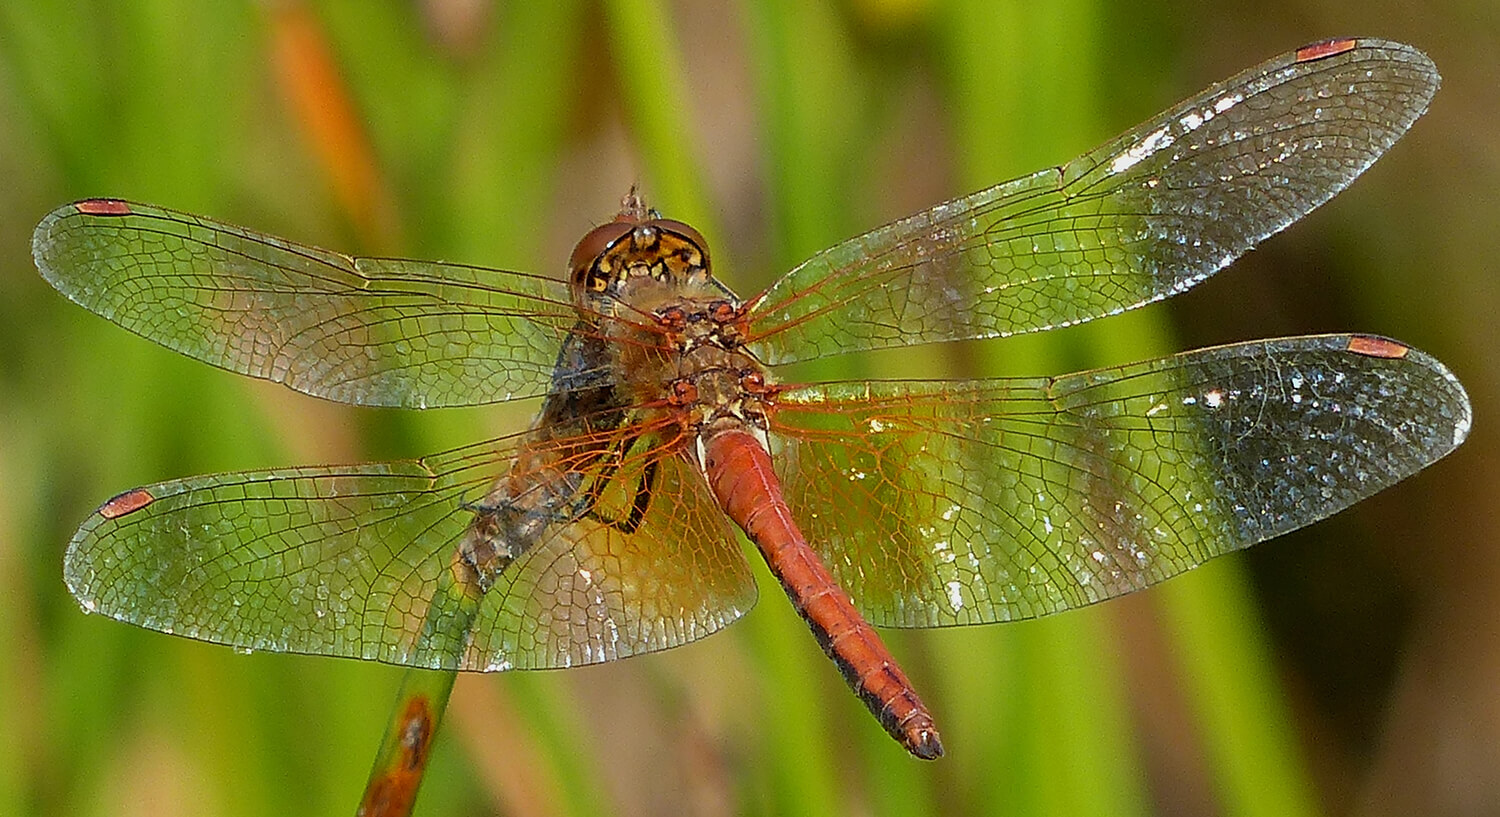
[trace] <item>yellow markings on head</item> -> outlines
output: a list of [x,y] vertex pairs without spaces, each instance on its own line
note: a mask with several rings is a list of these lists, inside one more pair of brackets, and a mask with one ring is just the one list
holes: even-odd
[[655,211],[627,208],[613,221],[595,228],[578,243],[570,259],[571,282],[576,296],[622,296],[621,288],[628,286],[632,280],[650,280],[670,287],[691,282],[700,283],[711,279],[708,249],[701,235],[689,225],[679,221],[661,218]]
[[666,283],[683,280],[695,274],[706,273],[704,252],[691,240],[675,233],[659,229],[647,224],[638,227],[602,252],[593,264],[587,279],[590,291],[603,292],[613,282],[623,283],[632,277],[648,277]]

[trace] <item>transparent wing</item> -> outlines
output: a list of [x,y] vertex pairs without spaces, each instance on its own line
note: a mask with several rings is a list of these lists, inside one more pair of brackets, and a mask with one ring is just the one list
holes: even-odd
[[753,348],[766,363],[781,363],[872,348],[1030,332],[1118,313],[1186,290],[1338,193],[1389,148],[1425,110],[1440,80],[1428,57],[1408,46],[1377,40],[1323,42],[1276,58],[1199,94],[1067,165],[1048,169],[933,208],[820,252],[777,282],[751,306]]
[[135,489],[109,501],[80,527],[65,556],[65,580],[83,608],[148,628],[246,649],[345,656],[422,667],[475,670],[558,667],[598,662],[679,645],[719,630],[754,604],[756,588],[735,536],[691,467],[676,453],[660,456],[645,512],[633,530],[619,522],[637,502],[647,458],[632,457],[608,475],[585,475],[604,482],[593,511],[549,524],[532,548],[505,569],[476,605],[467,603],[453,578],[456,547],[474,515],[465,505],[480,500],[518,451],[515,437],[416,460],[342,467],[317,467],[196,477]]
[[1463,388],[1438,361],[1391,340],[1342,335],[1268,340],[1195,351],[1147,362],[1047,379],[829,384],[783,393],[775,421],[779,472],[792,511],[815,549],[872,624],[908,627],[942,626],[1030,618],[1097,602],[1157,583],[1223,553],[1237,550],[1324,518],[1428,466],[1458,445],[1468,433],[1471,408]]
[[350,257],[168,209],[114,200],[86,200],[61,207],[44,218],[33,235],[33,255],[45,279],[75,302],[162,346],[229,370],[285,384],[306,393],[347,403],[415,408],[480,404],[546,392],[562,341],[575,320],[565,285],[558,281],[497,270],[435,262]]
[[[592,517],[563,528],[507,571],[482,601],[466,668],[489,669],[562,667],[601,662],[680,645],[713,633],[740,617],[756,603],[756,587],[734,528],[718,508],[698,470],[679,452],[660,458],[654,478],[646,475],[647,457],[629,459],[611,481]],[[652,488],[639,528],[632,531],[618,524],[637,500],[637,488],[649,482]]]

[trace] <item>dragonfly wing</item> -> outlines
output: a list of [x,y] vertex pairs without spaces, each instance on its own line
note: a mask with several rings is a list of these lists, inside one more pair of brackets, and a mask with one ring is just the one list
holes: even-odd
[[42,219],[33,236],[33,256],[45,279],[75,302],[154,342],[225,369],[281,383],[308,394],[353,404],[415,408],[480,404],[546,392],[562,341],[575,320],[565,285],[558,281],[483,268],[435,262],[350,257],[164,208],[112,200],[86,200],[62,207]]
[[[84,609],[148,628],[246,649],[335,655],[404,664],[436,664],[438,660],[418,659],[418,639],[428,602],[449,566],[451,551],[471,517],[461,503],[480,494],[511,452],[475,447],[443,458],[341,467],[313,467],[192,477],[134,489],[109,501],[83,523],[70,544],[64,562],[65,581]],[[437,651],[455,652],[459,644],[437,644]]]
[[788,502],[811,542],[872,624],[927,627],[1030,618],[1102,601],[1161,581],[1225,552],[1237,550],[1327,517],[1431,464],[1460,444],[1470,427],[1470,404],[1459,382],[1436,360],[1396,342],[1363,336],[1337,335],[1261,341],[1190,352],[1158,360],[1048,379],[853,383],[800,388],[783,394],[775,418],[781,449],[776,452]]
[[1362,39],[1307,48],[1275,58],[1199,94],[1067,165],[1050,169],[953,201],[834,246],[789,272],[752,304],[750,337],[761,360],[775,364],[865,349],[1030,332],[1118,313],[1186,290],[1338,193],[1389,148],[1425,110],[1440,80],[1428,57],[1407,45]]
[[[659,458],[654,480],[643,473],[648,460],[638,457],[625,461],[591,515],[561,529],[507,569],[484,597],[465,668],[488,670],[565,667],[596,663],[677,646],[716,632],[748,611],[756,602],[756,586],[735,531],[714,502],[699,471],[678,453]],[[621,524],[638,500],[637,489],[648,482],[652,485],[646,509],[634,531]]]
[[342,467],[302,468],[197,477],[139,488],[110,500],[82,525],[66,553],[64,578],[84,609],[149,628],[246,649],[342,656],[432,668],[482,669],[569,666],[671,647],[707,634],[735,619],[755,601],[755,586],[737,543],[700,483],[678,460],[663,461],[650,506],[633,536],[593,517],[558,522],[508,568],[476,605],[466,602],[454,579],[455,554],[479,501],[518,451],[513,438],[418,460]]

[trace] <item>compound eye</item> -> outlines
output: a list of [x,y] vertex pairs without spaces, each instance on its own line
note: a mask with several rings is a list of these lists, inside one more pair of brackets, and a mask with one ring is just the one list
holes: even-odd
[[581,239],[575,247],[570,258],[570,279],[576,285],[584,283],[583,279],[588,273],[597,259],[612,245],[632,231],[636,224],[624,221],[613,221],[594,228]]
[[648,223],[664,232],[675,234],[694,246],[699,252],[702,258],[700,266],[709,268],[709,256],[707,243],[703,236],[693,227],[681,221],[670,219],[657,218]]

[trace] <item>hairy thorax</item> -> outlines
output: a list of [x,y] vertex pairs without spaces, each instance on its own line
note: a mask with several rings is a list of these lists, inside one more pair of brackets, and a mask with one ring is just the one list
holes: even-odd
[[675,419],[687,438],[703,435],[725,425],[741,425],[763,432],[773,391],[763,365],[744,349],[745,321],[741,300],[712,275],[702,238],[687,225],[663,219],[650,219],[635,225],[601,252],[586,270],[575,269],[575,293],[585,314],[596,311],[607,316],[598,325],[613,368],[610,374],[624,404]]
[[763,365],[742,348],[743,320],[738,301],[708,292],[696,297],[675,293],[650,310],[651,320],[639,327],[620,322],[613,326],[624,336],[610,339],[626,401],[675,420],[686,437],[700,435],[726,424],[741,424],[764,430],[771,391]]

